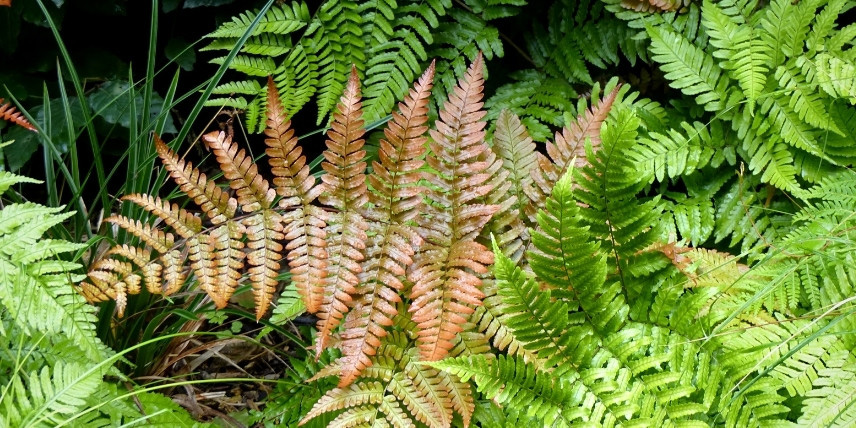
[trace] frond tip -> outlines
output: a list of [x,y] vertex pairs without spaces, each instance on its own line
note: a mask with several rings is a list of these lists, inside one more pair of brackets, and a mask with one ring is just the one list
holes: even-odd
[[0,98],[0,120],[5,120],[31,131],[38,132],[36,128],[24,117],[22,113],[18,111],[12,103],[4,102],[4,98]]

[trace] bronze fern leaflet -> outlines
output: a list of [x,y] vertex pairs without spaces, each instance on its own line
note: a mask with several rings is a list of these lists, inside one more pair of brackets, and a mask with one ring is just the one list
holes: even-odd
[[[5,120],[31,131],[37,132],[37,130],[11,103],[5,102],[3,98],[0,98],[0,120]],[[1,2],[0,5],[4,5]]]
[[537,224],[535,217],[538,210],[544,208],[544,202],[555,184],[567,169],[571,161],[576,158],[575,168],[586,164],[586,140],[590,142],[593,151],[597,151],[601,143],[600,136],[601,125],[608,115],[617,96],[621,86],[618,85],[594,105],[580,114],[575,122],[555,134],[555,143],[546,142],[547,156],[540,153],[536,154],[538,167],[531,170],[532,182],[525,188],[531,203],[525,208],[532,224]]

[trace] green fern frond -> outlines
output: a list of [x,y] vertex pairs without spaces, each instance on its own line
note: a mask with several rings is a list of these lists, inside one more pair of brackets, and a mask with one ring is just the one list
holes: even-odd
[[575,111],[573,101],[578,95],[571,85],[562,79],[552,78],[534,70],[525,70],[520,72],[512,73],[511,77],[517,82],[507,84],[497,89],[495,93],[485,102],[485,106],[488,110],[487,120],[495,120],[503,109],[507,109],[518,115],[534,141],[542,142],[552,137],[552,128],[557,128],[563,126],[562,113]]
[[671,86],[680,90],[687,95],[694,96],[697,103],[709,111],[722,111],[735,103],[729,93],[730,82],[728,77],[722,73],[722,69],[715,63],[713,57],[705,52],[682,35],[663,28],[648,27],[647,32],[651,40],[652,59],[660,64]]
[[724,152],[721,147],[724,139],[724,133],[720,121],[715,121],[708,124],[697,122],[690,124],[686,122],[679,123],[683,132],[673,128],[668,130],[666,135],[651,131],[648,138],[644,138],[631,149],[633,159],[641,165],[647,175],[661,182],[666,178],[674,178],[691,173],[706,166],[710,163],[719,164],[723,161]]
[[844,98],[852,104],[856,104],[856,76],[856,66],[852,63],[833,56],[829,54],[821,53],[814,58],[814,64],[816,72],[816,80],[824,91],[832,97],[840,98]]
[[[265,33],[270,33],[283,35],[291,33],[302,28],[308,24],[310,20],[309,10],[304,2],[293,2],[290,7],[275,6],[270,8],[251,35],[256,36]],[[216,30],[207,36],[211,38],[239,38],[248,30],[258,14],[258,9],[254,12],[247,12],[235,17],[229,22],[223,24]]]
[[[250,76],[266,77],[273,74],[276,70],[276,66],[274,63],[273,59],[266,57],[257,57],[242,55],[237,55],[229,65],[230,68]],[[210,63],[215,64],[221,64],[225,61],[226,57],[221,57],[210,60]]]
[[712,55],[722,60],[721,66],[730,71],[731,77],[737,81],[747,100],[750,112],[754,110],[755,103],[761,95],[766,83],[768,71],[767,64],[772,61],[768,54],[767,45],[757,38],[751,26],[743,24],[738,17],[728,16],[719,6],[707,0],[702,5],[703,22],[710,36],[710,44],[718,49]]
[[501,355],[496,358],[490,358],[484,355],[453,358],[426,364],[458,376],[464,381],[473,378],[478,386],[478,391],[488,399],[492,399],[532,417],[538,418],[547,426],[568,426],[570,418],[565,413],[572,413],[570,407],[576,397],[568,384],[546,372],[542,372],[518,357],[506,357]]

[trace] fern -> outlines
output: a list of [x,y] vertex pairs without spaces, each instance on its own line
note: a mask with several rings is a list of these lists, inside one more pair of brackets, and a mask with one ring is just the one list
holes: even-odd
[[7,102],[4,102],[4,98],[0,98],[0,120],[8,121],[25,129],[32,131],[37,132],[36,128],[11,104]]
[[[83,279],[76,271],[80,266],[68,260],[69,254],[82,249],[83,245],[56,239],[46,239],[42,236],[51,228],[61,223],[73,213],[60,214],[62,208],[50,208],[28,202],[4,206],[0,214],[0,339],[0,426],[50,426],[70,423],[76,426],[107,426],[123,423],[170,421],[191,427],[188,415],[176,405],[167,406],[157,402],[154,395],[143,394],[139,396],[149,412],[160,413],[167,407],[173,416],[147,419],[113,384],[107,382],[105,376],[121,376],[111,365],[119,359],[96,335],[96,312],[71,288],[71,283]],[[0,193],[16,183],[34,183],[38,181],[0,171]]]
[[[453,7],[450,0],[433,0],[429,2],[379,0],[372,2],[360,2],[348,0],[329,0],[320,4],[312,16],[304,2],[294,1],[287,5],[271,8],[262,19],[230,68],[249,76],[273,75],[282,98],[286,100],[286,112],[293,115],[312,99],[316,97],[318,110],[317,123],[322,123],[333,110],[346,84],[350,67],[354,65],[363,80],[363,107],[366,121],[381,119],[406,92],[409,85],[426,65],[429,57],[437,58],[436,70],[441,95],[453,88],[456,78],[466,67],[465,60],[474,60],[479,50],[489,58],[504,54],[498,31],[486,21],[518,13],[518,8],[490,4],[475,7],[476,14]],[[204,50],[229,50],[236,39],[248,29],[257,12],[245,12],[208,35],[213,40]],[[264,94],[258,92],[247,98],[216,98],[206,101],[211,106],[226,105],[246,110],[249,130],[256,131],[265,113]],[[227,82],[214,89],[218,93],[234,93],[229,89],[240,82]]]
[[486,144],[483,118],[485,112],[480,110],[483,84],[482,71],[482,58],[478,55],[441,110],[436,130],[431,130],[432,141],[429,146],[434,156],[428,159],[428,164],[436,173],[428,176],[429,183],[438,190],[431,192],[432,204],[428,205],[421,227],[421,233],[425,241],[415,259],[407,278],[414,283],[410,297],[413,301],[409,309],[420,330],[420,349],[422,359],[428,361],[441,360],[453,346],[452,341],[456,333],[462,331],[460,325],[473,310],[466,305],[479,305],[483,294],[478,290],[481,280],[475,275],[487,272],[486,266],[493,262],[490,252],[474,239],[499,207],[472,202],[492,189],[484,172],[497,160]]

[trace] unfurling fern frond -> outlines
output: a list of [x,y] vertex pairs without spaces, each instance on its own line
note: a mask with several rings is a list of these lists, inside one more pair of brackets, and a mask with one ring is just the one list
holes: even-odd
[[329,216],[326,232],[330,257],[327,270],[328,276],[321,305],[318,312],[318,334],[316,354],[320,355],[331,332],[336,328],[350,308],[356,295],[359,282],[358,276],[362,271],[361,263],[365,258],[368,225],[361,212],[368,199],[365,170],[364,130],[362,116],[358,72],[353,68],[347,86],[335,113],[327,141],[328,148],[324,153],[325,160],[322,164],[325,173],[321,178],[327,190],[319,198],[322,203],[337,210]]
[[393,115],[384,132],[385,139],[381,140],[378,161],[373,162],[373,174],[368,178],[371,189],[368,200],[372,206],[364,215],[379,232],[369,239],[362,271],[358,277],[361,285],[358,290],[360,296],[345,320],[346,331],[342,338],[343,361],[340,388],[350,385],[363,370],[372,363],[369,357],[374,354],[386,332],[384,328],[392,324],[392,319],[398,312],[394,305],[402,300],[398,294],[404,287],[402,281],[406,267],[413,263],[414,247],[422,243],[422,239],[409,223],[415,219],[422,204],[423,187],[418,184],[423,175],[420,169],[425,162],[421,159],[425,151],[428,98],[433,84],[434,68],[433,64],[425,72]]
[[4,98],[0,98],[0,120],[8,121],[25,129],[32,131],[37,132],[36,128],[18,111],[12,103],[4,102]]
[[467,305],[479,305],[484,295],[478,288],[482,280],[476,275],[487,273],[486,266],[493,262],[492,252],[475,240],[498,207],[474,202],[489,192],[493,188],[485,171],[497,161],[485,142],[483,96],[482,57],[478,56],[454,90],[441,111],[435,129],[430,131],[432,139],[428,144],[434,156],[429,157],[427,164],[436,172],[426,177],[433,188],[430,197],[433,203],[426,206],[426,215],[422,218],[420,230],[425,242],[420,249],[408,274],[408,279],[414,283],[410,297],[413,301],[409,309],[420,330],[419,346],[423,361],[434,361],[444,357],[453,346],[452,341],[473,309]]

